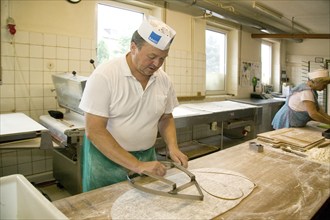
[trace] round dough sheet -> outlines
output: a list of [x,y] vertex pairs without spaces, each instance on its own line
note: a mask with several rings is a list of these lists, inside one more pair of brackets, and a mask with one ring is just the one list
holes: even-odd
[[[135,188],[126,192],[117,199],[114,203],[111,210],[111,215],[112,219],[211,219],[231,209],[237,205],[254,190],[255,184],[246,177],[238,173],[228,170],[213,168],[203,168],[189,171],[195,175],[197,181],[202,189],[204,196],[203,201],[191,200],[176,198],[162,196],[146,193]],[[175,182],[179,186],[190,180],[185,173],[179,173],[165,178]],[[164,186],[157,181],[144,186],[154,189],[164,190]],[[179,193],[197,195],[197,188],[193,185]]]

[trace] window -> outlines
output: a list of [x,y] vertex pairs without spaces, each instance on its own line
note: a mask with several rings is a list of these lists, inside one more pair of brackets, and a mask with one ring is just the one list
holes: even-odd
[[112,58],[120,56],[126,54],[129,50],[131,37],[135,30],[137,30],[139,26],[143,20],[144,14],[147,14],[147,10],[140,9],[140,8],[126,5],[118,4],[112,5],[98,4],[97,9],[98,9],[97,30],[97,60],[99,64]]
[[271,84],[272,66],[272,43],[264,41],[263,40],[261,47],[261,63],[262,61],[261,70],[262,73],[261,78],[261,83],[264,84],[269,85]]
[[205,50],[206,48],[206,95],[212,95],[225,94],[226,86],[226,46],[227,34],[216,28],[208,26],[206,32],[206,38],[205,36],[206,45]]

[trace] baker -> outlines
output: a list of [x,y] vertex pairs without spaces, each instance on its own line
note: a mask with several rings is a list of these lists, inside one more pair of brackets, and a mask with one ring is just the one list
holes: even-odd
[[327,124],[330,124],[330,117],[321,107],[318,102],[318,96],[317,91],[321,91],[325,89],[330,82],[330,79],[328,70],[323,69],[319,69],[308,73],[308,81],[297,86],[291,90],[289,96],[287,97],[286,102],[282,107],[276,114],[272,122],[273,128],[276,129],[292,127],[301,127],[305,126],[308,122],[312,120]]
[[154,145],[159,131],[167,146],[170,158],[174,161],[186,167],[188,166],[188,157],[180,151],[177,142],[175,123],[172,113],[173,109],[179,104],[172,84],[167,74],[160,68],[168,55],[171,44],[176,34],[173,29],[161,21],[151,16],[142,22],[141,26],[133,34],[131,39],[130,50],[125,56],[111,60],[98,66],[88,79],[79,107],[85,112],[85,121],[86,127],[82,157],[82,186],[84,192],[125,180],[128,170],[141,174],[144,170],[159,176],[166,175],[166,167],[157,160]]

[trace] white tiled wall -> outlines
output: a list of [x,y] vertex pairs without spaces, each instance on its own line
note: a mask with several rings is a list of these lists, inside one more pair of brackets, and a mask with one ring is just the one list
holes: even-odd
[[18,173],[26,176],[43,173],[45,172],[52,171],[52,156],[50,150],[30,149],[23,149],[19,150],[0,150],[0,176],[4,176]]
[[205,68],[206,64],[205,59],[205,54],[199,53],[192,54],[190,51],[176,50],[171,48],[169,56],[166,61],[166,68],[165,70],[173,81],[175,90],[178,96],[196,96],[198,92],[202,95],[205,95]]
[[36,120],[50,109],[56,109],[57,105],[54,92],[52,92],[53,86],[51,79],[51,75],[55,73],[68,72],[76,71],[78,74],[87,76],[93,71],[93,67],[89,62],[90,59],[95,59],[95,43],[93,40],[70,36],[32,32],[19,31],[13,39],[7,34],[5,29],[2,29],[1,53],[3,73],[2,74],[3,84],[0,88],[1,113],[12,112],[23,112]]
[[[47,114],[48,110],[58,108],[54,92],[51,91],[54,87],[51,79],[51,75],[56,73],[76,71],[80,75],[88,76],[93,71],[93,67],[89,62],[90,58],[95,60],[95,45],[94,40],[70,36],[43,33],[19,31],[12,40],[5,29],[1,29],[1,45],[2,85],[0,85],[0,113],[21,112],[25,113],[35,120],[38,121],[40,115]],[[50,151],[37,149],[29,149],[23,150],[0,150],[0,176],[2,176],[18,173],[28,176],[42,173],[52,171],[52,157]]]

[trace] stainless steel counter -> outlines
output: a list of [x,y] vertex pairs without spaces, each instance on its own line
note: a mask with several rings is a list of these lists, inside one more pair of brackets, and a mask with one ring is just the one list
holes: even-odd
[[235,119],[245,118],[249,118],[258,123],[258,116],[261,116],[261,108],[253,105],[248,104],[244,104],[233,101],[220,101],[218,102],[205,102],[188,104],[184,104],[180,105],[174,109],[173,114],[176,123],[176,127],[179,128],[193,125],[209,123],[216,121],[220,122]]
[[256,128],[256,134],[261,133],[269,131],[273,129],[271,125],[272,120],[276,113],[282,106],[285,102],[285,99],[283,98],[262,99],[247,98],[245,99],[231,99],[231,101],[248,104],[262,107],[262,114],[260,120],[261,123],[258,123],[258,125]]

